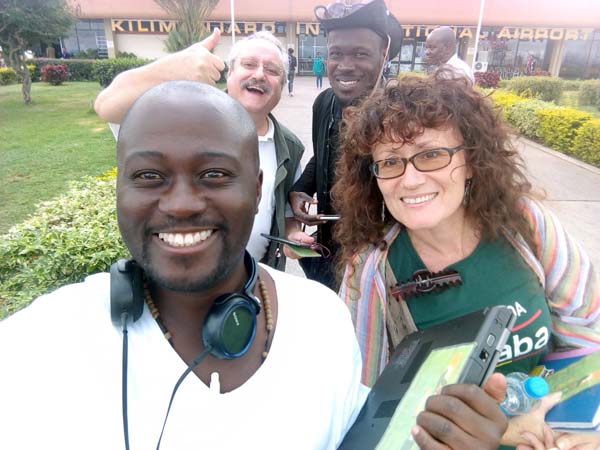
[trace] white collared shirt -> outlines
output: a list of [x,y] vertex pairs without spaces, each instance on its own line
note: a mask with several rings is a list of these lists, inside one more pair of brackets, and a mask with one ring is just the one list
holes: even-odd
[[259,146],[260,167],[263,173],[262,195],[259,205],[258,212],[255,217],[253,228],[247,245],[247,249],[256,260],[260,261],[266,253],[269,243],[269,241],[261,236],[260,233],[270,234],[275,206],[274,186],[277,167],[277,161],[274,137],[274,125],[271,119],[267,117],[268,123],[268,129],[264,136],[258,136]]

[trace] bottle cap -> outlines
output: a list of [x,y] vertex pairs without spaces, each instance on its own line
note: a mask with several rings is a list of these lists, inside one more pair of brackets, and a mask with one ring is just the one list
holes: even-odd
[[533,376],[526,379],[524,385],[525,390],[528,395],[533,398],[541,398],[549,393],[549,387],[547,381],[543,378],[539,376]]

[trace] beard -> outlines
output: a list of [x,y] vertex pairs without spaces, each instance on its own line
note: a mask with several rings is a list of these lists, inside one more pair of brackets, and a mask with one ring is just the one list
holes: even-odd
[[[181,268],[180,275],[170,276],[162,275],[160,269],[153,260],[150,248],[150,243],[153,233],[151,232],[146,232],[144,238],[140,263],[149,281],[169,290],[177,292],[199,292],[212,289],[224,280],[228,278],[243,256],[244,252],[234,252],[230,243],[227,239],[223,239],[223,245],[221,255],[214,255],[217,263],[210,272],[202,271],[202,273],[190,275],[189,271],[195,262],[194,256],[176,256],[171,259],[175,266]],[[227,230],[222,227],[218,230],[225,236],[228,236]]]

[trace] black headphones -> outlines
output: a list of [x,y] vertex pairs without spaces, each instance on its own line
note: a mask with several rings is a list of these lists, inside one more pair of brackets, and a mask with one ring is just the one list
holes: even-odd
[[[246,251],[244,257],[244,264],[249,276],[241,292],[225,293],[216,298],[203,320],[202,337],[205,350],[195,358],[178,380],[173,390],[157,446],[157,450],[159,449],[168,416],[176,391],[187,375],[209,354],[221,359],[234,359],[246,353],[256,335],[257,316],[260,311],[260,300],[252,293],[257,279],[257,266],[253,257]],[[144,302],[143,277],[142,269],[135,260],[122,259],[113,264],[110,269],[111,319],[114,325],[123,331],[122,396],[122,412],[125,446],[126,450],[129,450],[129,435],[127,401],[128,322],[135,322],[142,316]]]
[[[233,359],[241,356],[247,351],[253,340],[256,333],[257,316],[260,311],[260,300],[252,293],[257,279],[257,266],[253,257],[246,251],[244,257],[244,263],[248,274],[248,278],[241,292],[225,293],[216,298],[204,319],[202,330],[203,345],[207,348],[211,348],[210,354],[221,359]],[[135,322],[140,318],[143,311],[144,299],[142,269],[135,260],[120,259],[110,267],[111,313],[111,318],[114,325],[120,327],[125,314],[127,321]]]

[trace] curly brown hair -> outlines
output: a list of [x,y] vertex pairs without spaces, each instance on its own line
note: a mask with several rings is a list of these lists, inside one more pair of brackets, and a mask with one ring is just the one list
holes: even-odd
[[470,200],[466,208],[466,216],[475,224],[482,239],[495,239],[501,229],[520,234],[529,244],[533,242],[532,233],[517,204],[520,198],[531,195],[531,185],[525,177],[523,161],[512,145],[508,129],[503,123],[500,113],[488,98],[472,88],[464,78],[454,78],[442,69],[428,77],[408,76],[388,84],[384,89],[367,98],[359,106],[345,108],[340,137],[340,156],[336,168],[336,182],[332,190],[333,205],[342,217],[335,227],[334,237],[342,246],[337,268],[341,271],[353,255],[367,244],[386,245],[382,239],[385,225],[395,219],[385,210],[385,222],[381,218],[383,197],[369,168],[373,161],[372,152],[376,144],[382,142],[411,143],[428,128],[455,128],[463,138],[466,161],[473,173]]

